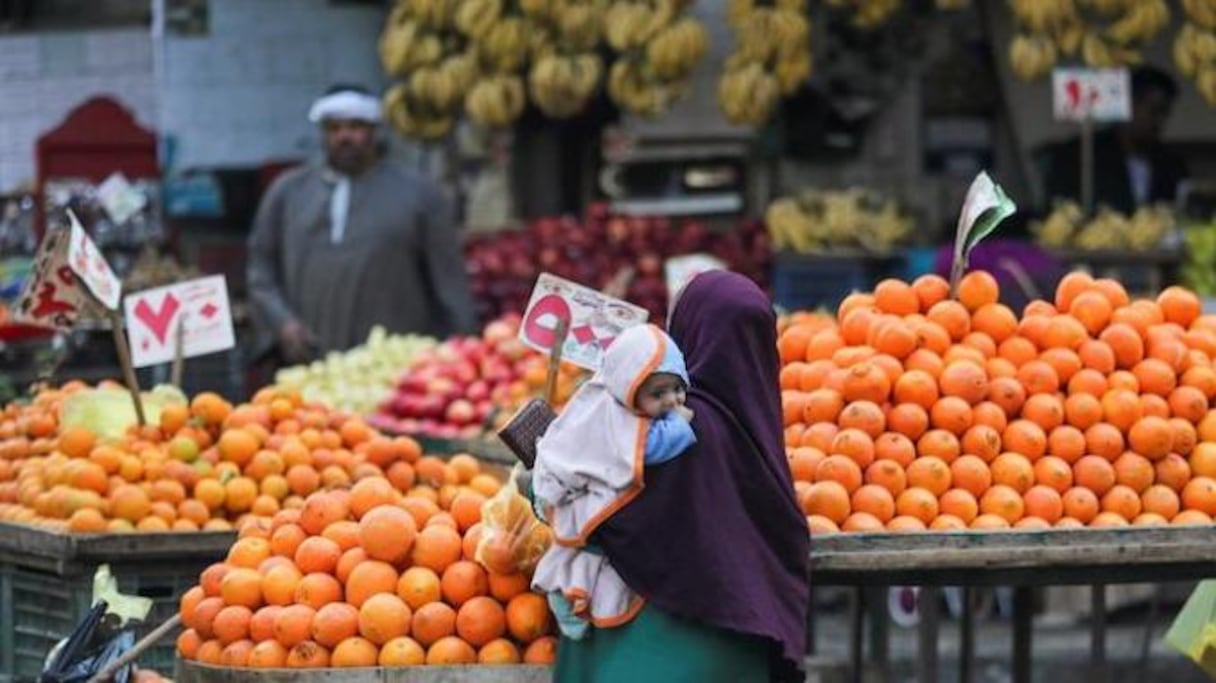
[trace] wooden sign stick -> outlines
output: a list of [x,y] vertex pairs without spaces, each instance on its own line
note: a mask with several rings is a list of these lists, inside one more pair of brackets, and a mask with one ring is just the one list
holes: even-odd
[[555,331],[555,339],[551,349],[546,380],[546,389],[545,393],[546,401],[550,406],[556,405],[559,372],[561,364],[562,350],[568,334],[568,322],[564,319],[559,319]]
[[130,351],[124,329],[123,321],[121,313],[117,311],[108,311],[112,329],[113,338],[126,385],[131,395],[139,426],[146,426],[146,420],[140,396],[140,387],[132,364]]
[[184,372],[184,335],[185,319],[184,314],[178,324],[175,337],[175,347],[174,356],[171,368],[170,381],[173,386],[181,390]]

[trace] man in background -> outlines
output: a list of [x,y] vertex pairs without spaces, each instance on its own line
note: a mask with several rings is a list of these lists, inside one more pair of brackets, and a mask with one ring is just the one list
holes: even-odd
[[[1132,120],[1098,131],[1094,137],[1094,207],[1107,206],[1129,215],[1140,207],[1161,202],[1171,203],[1175,200],[1180,182],[1188,177],[1184,161],[1162,143],[1162,132],[1178,95],[1178,86],[1170,75],[1154,67],[1146,66],[1133,69],[1131,74]],[[1060,198],[1080,201],[1080,140],[1073,139],[1051,149],[1045,181],[1048,202]]]
[[476,322],[464,266],[460,236],[447,200],[432,181],[387,158],[376,137],[382,110],[378,99],[359,87],[338,86],[315,102],[308,119],[321,127],[325,158],[282,174],[269,188],[259,207],[249,242],[248,282],[253,309],[266,345],[273,343],[282,362],[297,364],[329,350],[344,350],[363,342],[374,325],[382,325],[393,333],[418,333],[438,336],[475,331]]

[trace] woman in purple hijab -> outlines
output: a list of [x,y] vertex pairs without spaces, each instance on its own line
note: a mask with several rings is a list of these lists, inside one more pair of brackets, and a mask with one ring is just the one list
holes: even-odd
[[767,298],[752,281],[733,273],[714,271],[697,276],[682,292],[670,319],[669,332],[684,352],[691,381],[686,404],[693,412],[697,444],[671,462],[646,468],[644,492],[601,525],[591,538],[596,550],[604,552],[630,588],[646,600],[646,606],[629,624],[594,630],[580,640],[561,640],[554,680],[588,682],[685,681],[735,683],[750,681],[801,681],[809,605],[809,532],[795,496],[783,446],[775,315]]

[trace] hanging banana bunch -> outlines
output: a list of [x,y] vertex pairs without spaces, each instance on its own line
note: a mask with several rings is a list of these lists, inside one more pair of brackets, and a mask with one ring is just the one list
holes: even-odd
[[[1040,0],[1007,0],[1023,33],[1016,35],[1010,46],[1011,65],[1015,77],[1024,80],[1036,80],[1048,74],[1060,58],[1075,57],[1089,67],[1104,68],[1134,65],[1143,61],[1142,49],[1157,38],[1170,22],[1170,10],[1166,0],[1053,0],[1047,3]],[[1185,0],[1184,5],[1206,2],[1210,4],[1215,0]],[[1047,45],[1047,39],[1054,43],[1054,50]]]
[[521,0],[520,5],[528,23],[526,46],[529,66],[527,70],[526,90],[530,99],[542,113],[553,118],[568,118],[582,112],[598,90],[603,78],[604,65],[597,53],[601,40],[601,26],[604,19],[605,5],[603,0]]
[[406,76],[415,68],[436,63],[443,55],[443,46],[437,34],[428,31],[420,20],[412,14],[407,4],[400,4],[391,12],[380,38],[378,47],[382,65],[387,73],[394,76]]
[[728,20],[735,35],[735,51],[726,61],[725,70],[719,82],[717,95],[720,107],[729,123],[758,127],[765,125],[771,118],[781,98],[793,94],[809,77],[812,70],[812,58],[810,42],[810,23],[806,16],[804,2],[780,2],[773,6],[757,7],[749,0],[735,0],[728,5]]
[[543,113],[554,118],[565,118],[578,114],[594,94],[599,85],[603,70],[603,62],[594,52],[575,56],[552,55],[544,57],[534,63],[529,73],[528,86],[531,99]]
[[388,89],[383,98],[386,121],[401,134],[408,137],[426,140],[442,138],[451,132],[455,119],[455,113],[437,111],[429,108],[422,102],[422,98],[415,95],[407,84],[399,83]]
[[607,90],[609,96],[618,107],[632,114],[649,117],[659,116],[687,93],[692,73],[708,51],[709,43],[708,32],[701,22],[684,14],[688,4],[687,0],[612,0],[603,15],[603,38],[607,45],[618,53],[608,71]]
[[911,218],[903,214],[894,201],[882,198],[867,190],[852,188],[841,191],[805,191],[795,196],[780,198],[771,203],[765,213],[765,223],[776,250],[804,253],[818,250],[843,247],[857,247],[878,252],[887,251],[906,241],[911,236],[914,224]]
[[486,127],[504,127],[510,125],[521,115],[526,104],[526,97],[523,82],[519,76],[498,74],[479,79],[470,90],[465,99],[465,109],[471,120]]
[[1173,59],[1181,74],[1188,79],[1193,79],[1197,89],[1209,106],[1216,107],[1216,0],[1183,0],[1183,8],[1188,20],[1176,36],[1173,46]]

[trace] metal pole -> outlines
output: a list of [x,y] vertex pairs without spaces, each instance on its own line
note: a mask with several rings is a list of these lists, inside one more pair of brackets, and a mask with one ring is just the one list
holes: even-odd
[[920,614],[918,634],[918,683],[938,683],[939,664],[938,649],[939,615],[940,589],[936,586],[923,586],[919,594],[918,607]]
[[1030,586],[1015,586],[1013,610],[1013,628],[1012,679],[1013,683],[1030,683],[1032,676],[1031,668],[1032,644],[1033,633],[1032,624],[1034,591]]

